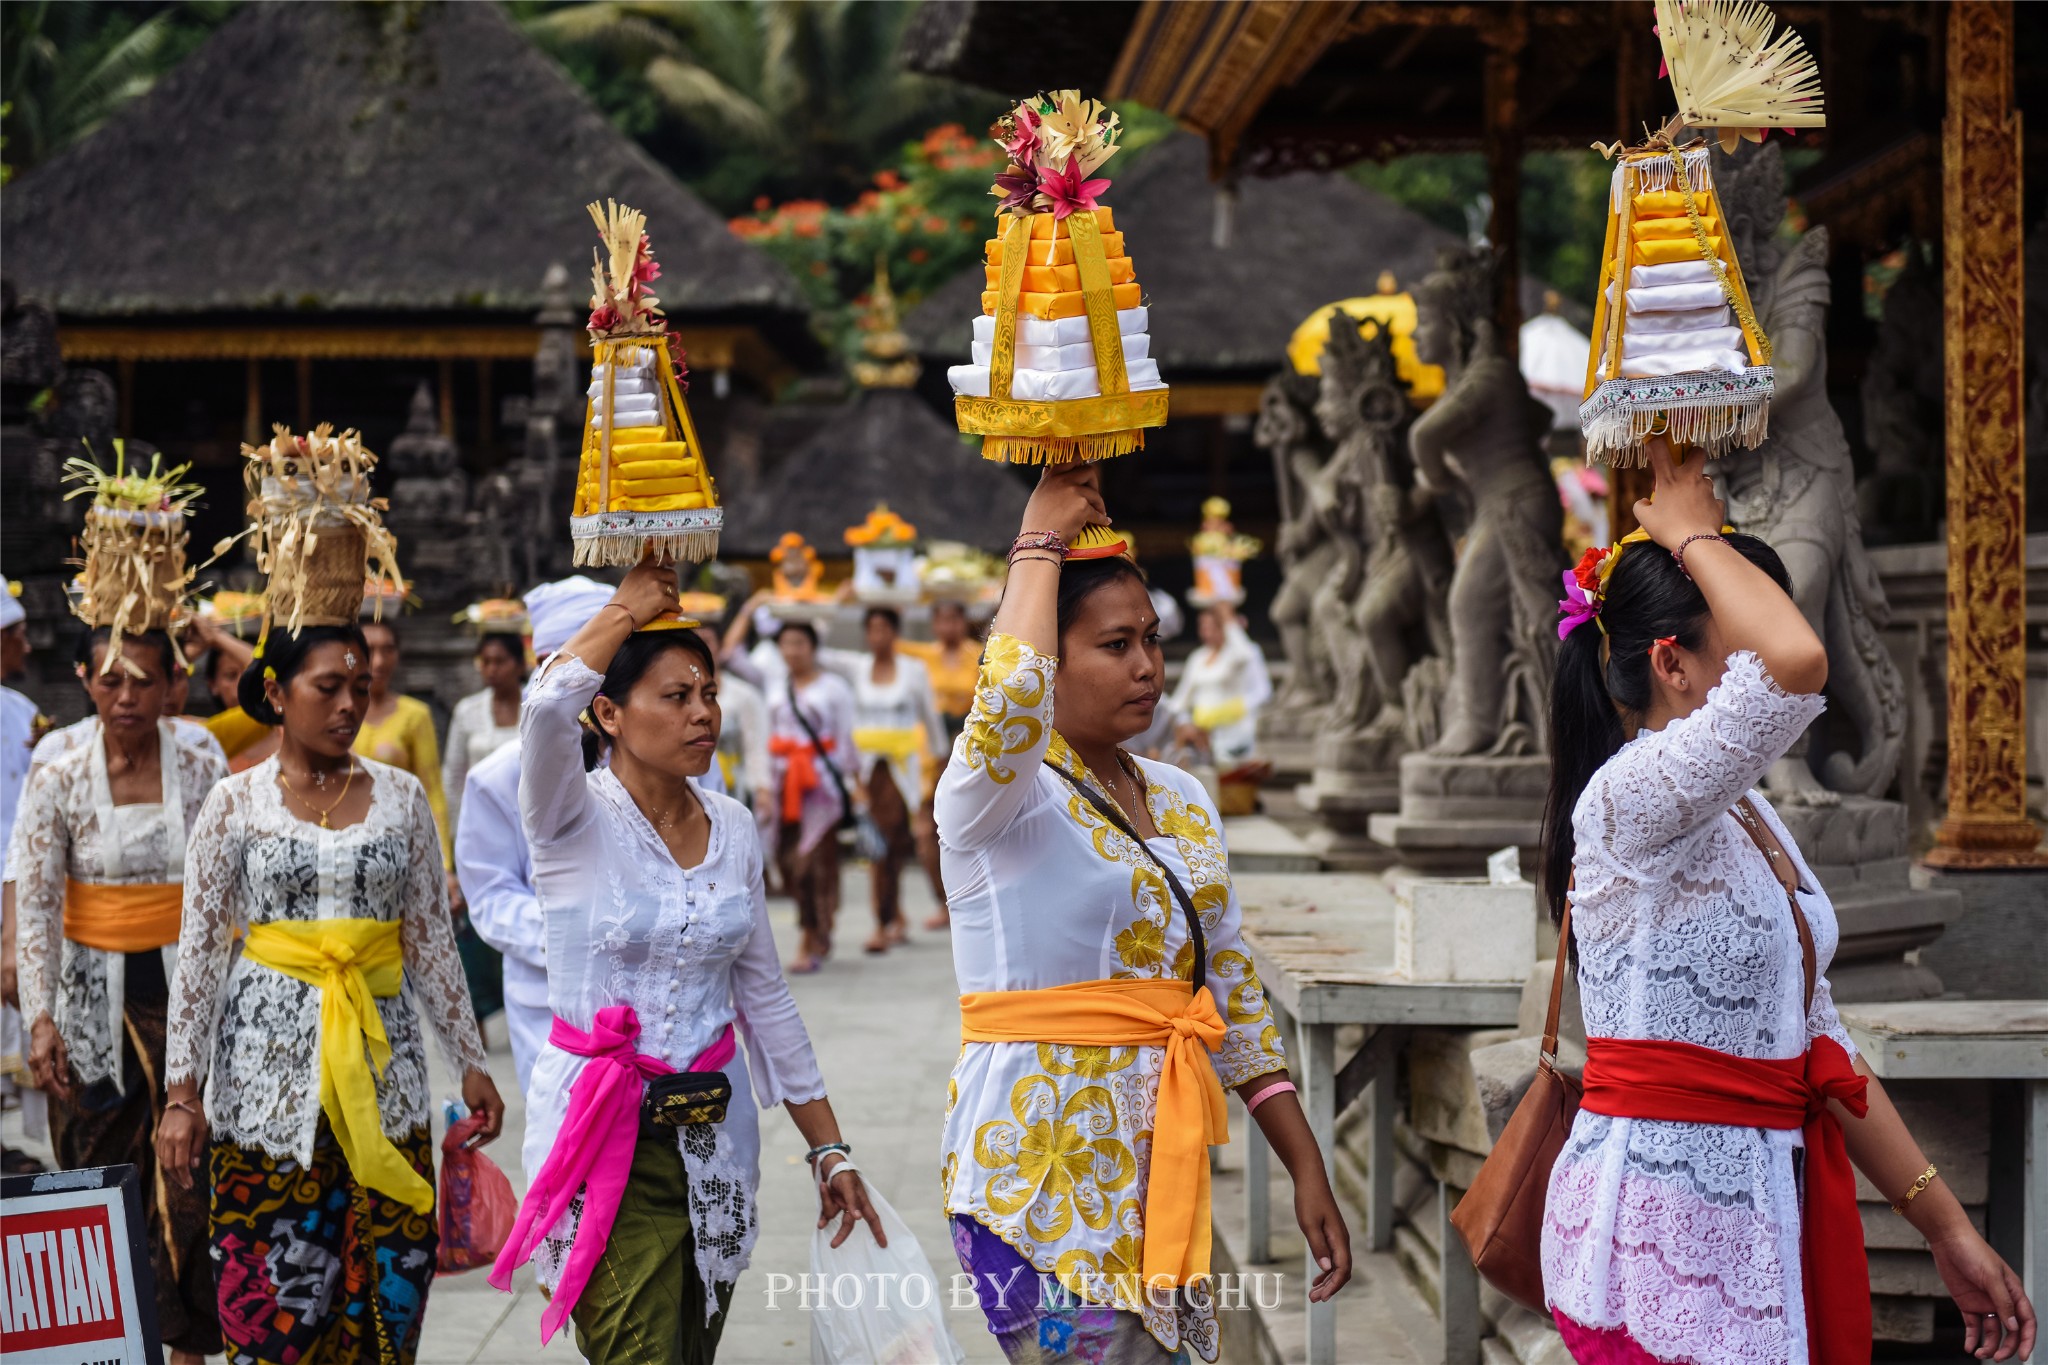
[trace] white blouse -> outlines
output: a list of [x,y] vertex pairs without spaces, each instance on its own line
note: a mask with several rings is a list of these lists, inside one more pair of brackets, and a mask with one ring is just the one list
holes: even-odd
[[[63,750],[33,773],[24,801],[7,865],[17,888],[19,990],[23,1020],[31,1022],[49,1010],[80,1080],[87,1085],[111,1077],[121,1085],[120,1042],[124,1035],[126,955],[87,947],[62,935],[67,879],[105,885],[175,884],[183,880],[187,829],[196,822],[207,796],[228,771],[216,745],[202,743],[166,719],[158,722],[162,777],[160,802],[114,806],[105,748],[94,720],[88,741]],[[166,977],[175,963],[175,948],[166,948]]]
[[293,815],[286,806],[276,757],[219,781],[197,820],[187,858],[183,931],[170,995],[166,1082],[203,1081],[212,1136],[310,1163],[320,1115],[320,987],[259,964],[236,950],[236,931],[258,923],[353,918],[402,923],[403,987],[398,995],[375,1000],[390,1041],[392,1057],[376,1084],[383,1132],[396,1140],[429,1123],[430,1093],[419,1015],[424,1015],[456,1075],[488,1067],[453,938],[439,836],[421,783],[403,770],[357,757],[372,797],[365,819],[342,829],[326,829]]
[[496,750],[518,739],[519,725],[499,726],[495,720],[492,692],[487,688],[460,698],[453,709],[442,759],[442,785],[451,835],[459,828],[459,816],[469,771]]
[[1182,675],[1171,699],[1175,712],[1209,734],[1216,759],[1228,762],[1246,757],[1255,745],[1257,712],[1272,692],[1262,653],[1241,628],[1233,624],[1227,627],[1224,641],[1219,647],[1199,646],[1184,663]]
[[[1824,975],[1840,938],[1833,907],[1773,810],[1751,788],[1825,708],[1821,696],[1782,692],[1754,653],[1740,652],[1697,712],[1631,740],[1595,774],[1575,808],[1573,928],[1587,1036],[1680,1041],[1750,1059],[1799,1057],[1813,1038],[1827,1035],[1855,1056]],[[1546,1292],[1550,1305],[1588,1328],[1623,1326],[1652,1355],[1716,1365],[1779,1365],[1808,1359],[1799,1245],[1800,1207],[1792,1157],[1801,1132],[1604,1116],[1581,1110],[1551,1177],[1541,1245]],[[1747,793],[1797,867],[1818,963],[1811,1010],[1805,1009],[1802,951],[1783,887],[1730,808]]]
[[[1052,727],[1055,659],[997,633],[988,640],[974,706],[938,787],[936,814],[960,992],[1038,989],[1105,979],[1192,979],[1185,915],[1154,863],[1047,766],[1048,759],[1080,777],[1086,769]],[[1163,1048],[966,1042],[952,1074],[942,1156],[947,1211],[972,1216],[1082,1297],[1141,1314],[1148,1331],[1171,1353],[1184,1345],[1213,1361],[1219,1341],[1213,1301],[1206,1285],[1189,1286],[1168,1303],[1129,1292],[1141,1280],[1144,1199]],[[1245,947],[1220,826],[1199,783],[1176,767],[1140,759],[1149,811],[1160,836],[1147,845],[1178,876],[1201,916],[1208,948],[1207,981],[1228,1029],[1212,1062],[1224,1086],[1235,1087],[1286,1065],[1277,1029]]]
[[[546,927],[549,1001],[555,1015],[587,1032],[604,1006],[629,1004],[640,1020],[638,1050],[682,1070],[736,1022],[749,1066],[727,1071],[734,1092],[724,1122],[679,1128],[678,1141],[688,1172],[697,1267],[705,1285],[731,1284],[746,1266],[758,1227],[758,1106],[822,1099],[826,1091],[807,1035],[780,969],[766,910],[759,843],[746,808],[725,796],[698,790],[712,824],[704,860],[682,869],[640,809],[607,767],[585,773],[577,717],[603,680],[573,655],[556,654],[531,684],[522,710],[520,807]],[[534,1063],[522,1157],[530,1180],[540,1171],[566,1115],[568,1096],[584,1060],[549,1043]],[[534,1259],[542,1284],[555,1285],[580,1213],[580,1200],[562,1216]],[[707,1318],[716,1312],[716,1295],[707,1295]]]

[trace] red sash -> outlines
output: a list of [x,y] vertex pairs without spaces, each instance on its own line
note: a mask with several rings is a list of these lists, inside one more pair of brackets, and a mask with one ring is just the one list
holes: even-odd
[[1811,1360],[1818,1365],[1866,1365],[1873,1347],[1870,1285],[1853,1169],[1847,1156],[1841,1124],[1826,1104],[1834,1098],[1859,1119],[1866,1113],[1866,1084],[1838,1043],[1826,1037],[1814,1039],[1803,1056],[1784,1060],[1749,1060],[1683,1042],[1589,1038],[1582,1109],[1609,1116],[1804,1131],[1805,1152],[1801,1255]]

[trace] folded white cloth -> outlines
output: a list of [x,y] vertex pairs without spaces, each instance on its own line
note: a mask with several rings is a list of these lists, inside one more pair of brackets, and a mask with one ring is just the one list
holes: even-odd
[[1716,330],[1735,325],[1732,310],[1723,304],[1717,307],[1666,312],[1631,314],[1625,320],[1624,333],[1629,336],[1652,334],[1694,333]]
[[[612,426],[616,429],[636,426],[659,425],[661,420],[659,400],[650,394],[626,400],[615,399],[612,410]],[[590,419],[592,425],[601,425],[602,413],[593,408]]]
[[[1019,316],[1017,341],[1020,346],[1061,346],[1086,343],[1090,340],[1089,320],[1084,316],[1051,321]],[[1139,307],[1117,311],[1116,315],[1121,333],[1127,335],[1146,332],[1148,309]],[[973,320],[973,342],[993,345],[996,318],[988,315],[976,315]]]
[[[1056,346],[1019,345],[1016,349],[1016,367],[1050,371],[1075,370],[1094,367],[1096,360],[1092,340],[1070,345]],[[1149,351],[1149,336],[1144,332],[1122,335],[1122,348],[1127,362],[1146,358]],[[971,344],[972,362],[978,365],[992,364],[992,344],[977,341]]]
[[[1746,354],[1738,350],[1697,350],[1670,351],[1634,356],[1623,356],[1622,373],[1625,378],[1658,377],[1702,371],[1740,373],[1749,368],[1750,362]],[[1607,378],[1604,364],[1597,377]]]
[[[622,369],[614,384],[614,397],[622,397],[653,394],[656,390],[652,380],[641,373]],[[604,392],[604,380],[602,367],[596,373],[587,391],[588,397],[599,398]]]
[[[1084,369],[1055,371],[1020,368],[1012,373],[1011,398],[1024,401],[1060,401],[1099,396],[1100,386],[1096,368],[1091,365]],[[989,367],[985,365],[964,365],[949,367],[948,380],[957,395],[988,398],[990,389]],[[1141,358],[1127,363],[1127,373],[1131,390],[1136,391],[1165,387],[1159,376],[1156,361]]]
[[1629,282],[1631,289],[1717,281],[1719,276],[1715,266],[1702,260],[1632,267]]
[[1743,335],[1739,327],[1727,327],[1681,332],[1640,332],[1630,329],[1623,338],[1623,354],[1625,363],[1637,356],[1671,352],[1681,349],[1688,351],[1721,349],[1738,350],[1743,349]]
[[1637,289],[1632,285],[1627,294],[1627,311],[1631,314],[1702,309],[1726,302],[1718,283],[1702,283],[1662,285]]

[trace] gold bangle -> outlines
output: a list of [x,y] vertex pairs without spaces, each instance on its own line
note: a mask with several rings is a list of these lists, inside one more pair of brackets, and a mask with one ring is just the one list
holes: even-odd
[[1938,1173],[1938,1167],[1931,1163],[1899,1200],[1891,1205],[1892,1211],[1901,1216],[1905,1216],[1907,1208],[1914,1199],[1927,1188]]

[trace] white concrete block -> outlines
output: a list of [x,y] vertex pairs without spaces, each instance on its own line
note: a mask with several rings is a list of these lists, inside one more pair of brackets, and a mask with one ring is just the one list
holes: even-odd
[[1403,878],[1396,879],[1395,971],[1409,980],[1459,982],[1524,982],[1536,957],[1534,887],[1527,884],[1495,886],[1482,880]]

